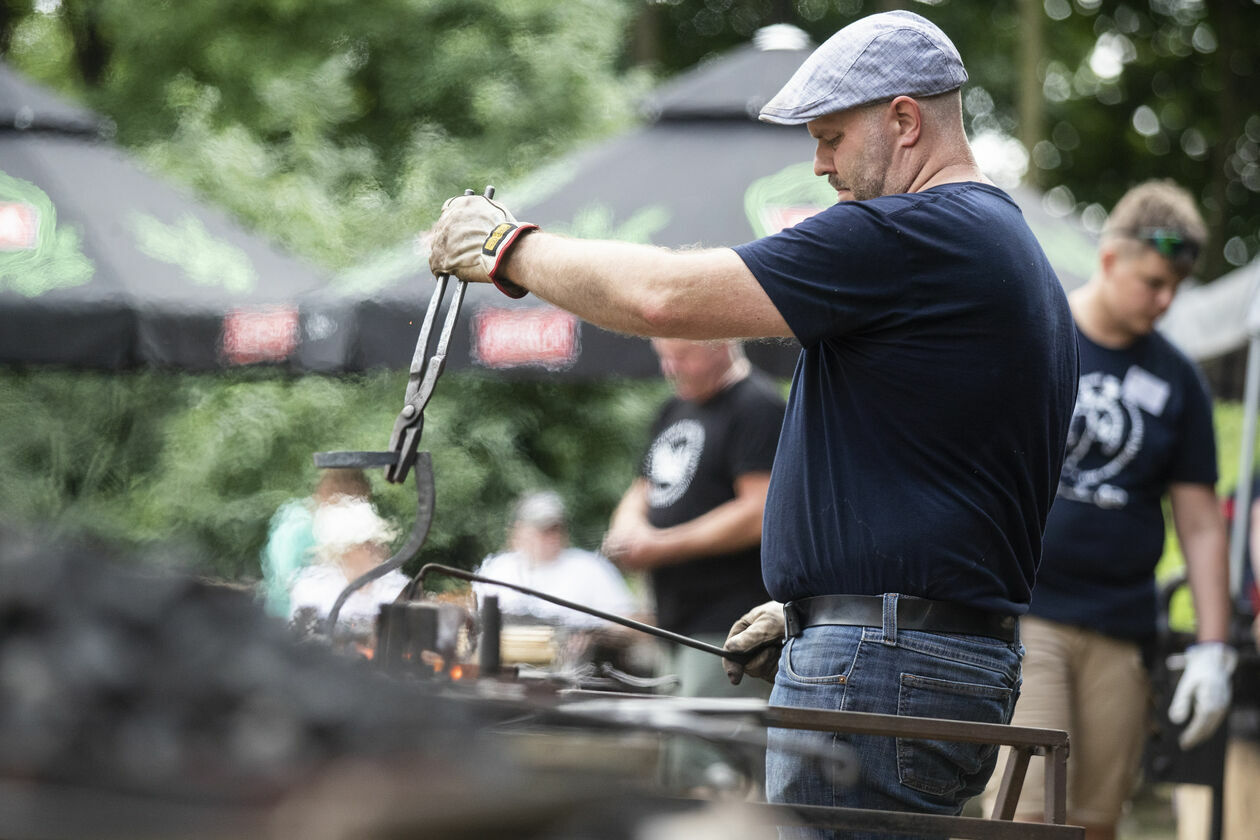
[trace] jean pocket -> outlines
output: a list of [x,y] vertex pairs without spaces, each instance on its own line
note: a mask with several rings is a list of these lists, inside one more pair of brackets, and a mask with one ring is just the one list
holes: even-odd
[[[838,634],[816,633],[811,628],[805,635],[789,639],[783,659],[788,677],[795,682],[813,684],[845,684],[852,669],[860,642],[860,634]],[[815,628],[819,630],[841,629],[850,631],[854,628]]]
[[[963,794],[956,804],[982,791],[995,766],[998,749],[997,745],[903,738],[897,738],[896,745],[899,779],[903,785],[927,795],[950,797]],[[898,715],[928,717],[997,724],[1008,723],[1013,709],[1014,691],[1004,686],[959,682],[902,673],[899,691]]]

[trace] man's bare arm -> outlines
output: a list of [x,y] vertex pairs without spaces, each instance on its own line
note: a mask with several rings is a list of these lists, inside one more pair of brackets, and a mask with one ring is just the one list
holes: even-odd
[[770,476],[769,471],[742,474],[734,482],[736,494],[734,498],[691,520],[661,531],[672,553],[678,555],[680,559],[689,559],[700,556],[733,552],[759,545],[762,532],[762,523]]
[[507,255],[502,274],[538,296],[594,324],[615,331],[643,336],[698,339],[792,337],[791,331],[773,303],[739,256],[731,249],[679,251],[628,243],[572,239],[538,231],[521,238]]
[[[735,497],[689,521],[666,528],[655,528],[644,522],[625,529],[611,529],[604,545],[605,553],[626,569],[646,569],[681,563],[700,557],[729,553],[758,545],[760,541],[765,502],[770,476],[770,472],[753,472],[738,476],[734,481]],[[614,517],[614,525],[629,522]]]

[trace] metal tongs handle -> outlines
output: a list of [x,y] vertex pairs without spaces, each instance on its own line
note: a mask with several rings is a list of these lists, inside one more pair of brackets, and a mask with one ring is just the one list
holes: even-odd
[[685,646],[700,650],[743,665],[767,648],[780,646],[783,641],[778,639],[765,642],[745,651],[733,651],[703,642],[690,637],[574,602],[520,585],[486,577],[454,567],[429,562],[421,568],[403,595],[414,598],[416,589],[423,589],[424,578],[431,572],[437,572],[461,579],[506,587],[560,606],[587,614]]
[[[386,480],[395,483],[404,483],[408,472],[414,462],[420,436],[423,429],[423,412],[432,396],[437,381],[444,369],[449,344],[466,291],[467,282],[456,278],[445,320],[432,355],[428,353],[432,330],[451,277],[448,273],[436,276],[436,285],[428,306],[411,363],[404,405],[396,420],[389,447],[398,457],[394,464],[386,468]],[[491,199],[495,192],[494,186],[487,186],[483,194]],[[465,195],[473,195],[473,190],[465,190]]]
[[[392,483],[403,483],[416,461],[418,446],[424,423],[424,411],[433,393],[437,381],[444,369],[449,345],[465,295],[467,282],[456,279],[443,326],[432,353],[429,352],[434,327],[451,279],[449,273],[436,276],[436,285],[428,303],[409,370],[409,377],[403,406],[395,420],[387,452],[346,451],[340,452],[319,452],[314,455],[315,467],[322,468],[385,467],[385,479]],[[494,186],[487,186],[483,194],[491,199],[495,191]],[[464,195],[472,195],[474,190],[468,189]]]

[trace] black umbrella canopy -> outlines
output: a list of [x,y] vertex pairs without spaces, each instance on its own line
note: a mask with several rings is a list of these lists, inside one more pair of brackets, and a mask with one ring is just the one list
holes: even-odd
[[0,65],[0,364],[51,364],[112,369],[151,365],[206,370],[251,363],[293,363],[299,339],[297,298],[326,284],[324,275],[246,230],[223,214],[156,178],[102,138],[109,125],[88,111],[72,106]]
[[[835,202],[835,192],[811,171],[814,143],[804,128],[759,123],[757,113],[805,60],[813,46],[801,30],[782,24],[761,30],[753,42],[710,61],[660,88],[646,108],[653,121],[638,129],[564,159],[498,196],[519,218],[540,224],[544,229],[584,238],[605,238],[673,247],[729,247],[789,227]],[[541,305],[531,297],[516,303],[488,288],[469,289],[467,326],[455,334],[449,361],[452,367],[477,366],[513,370],[526,375],[557,369],[577,378],[656,375],[655,357],[644,340],[610,334],[550,308],[546,319],[533,308]],[[368,302],[344,305],[340,314],[324,321],[342,345],[324,344],[326,359],[303,359],[318,368],[347,351],[354,367],[408,364],[415,327],[399,328],[421,311],[431,282],[415,276],[427,274],[423,249],[410,244],[378,259],[370,276],[360,270],[346,285],[360,287]],[[1068,289],[1084,281],[1092,265],[1093,241],[1074,217],[1050,212],[1036,192],[1019,188],[1011,191]],[[790,374],[800,347],[793,342],[750,343],[748,355],[760,366],[777,375]],[[565,318],[574,337],[567,355],[556,350],[563,342],[532,335],[531,328],[544,323],[558,337]],[[313,354],[322,348],[317,341],[303,350]]]
[[68,102],[24,78],[0,61],[0,128],[7,130],[55,131],[68,134],[81,134],[93,137],[102,137],[113,131],[109,121],[91,111]]

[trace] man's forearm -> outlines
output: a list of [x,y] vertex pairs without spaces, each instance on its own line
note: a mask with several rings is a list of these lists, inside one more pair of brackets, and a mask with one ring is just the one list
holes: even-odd
[[636,478],[616,506],[610,519],[609,528],[610,532],[615,532],[621,529],[630,529],[648,524],[647,507],[647,489],[645,480],[641,478]]
[[1196,613],[1199,641],[1227,641],[1231,611],[1227,551],[1228,539],[1223,515],[1213,487],[1207,484],[1173,483],[1169,489],[1173,520],[1186,562],[1187,579],[1191,588]]
[[1231,609],[1229,594],[1228,563],[1225,537],[1210,530],[1197,534],[1187,535],[1183,541],[1183,549],[1186,559],[1187,578],[1192,591],[1197,623],[1197,636],[1199,641],[1224,641],[1228,640]]
[[665,561],[659,565],[684,562],[700,557],[735,552],[759,545],[764,507],[755,501],[735,498],[690,521],[659,530],[658,535],[664,547]]
[[[521,238],[507,256],[503,274],[536,295],[605,329],[642,336],[702,339],[790,336],[790,331],[742,260],[730,249],[679,251],[629,243],[572,239],[538,231]],[[722,300],[722,306],[714,307],[714,300]]]

